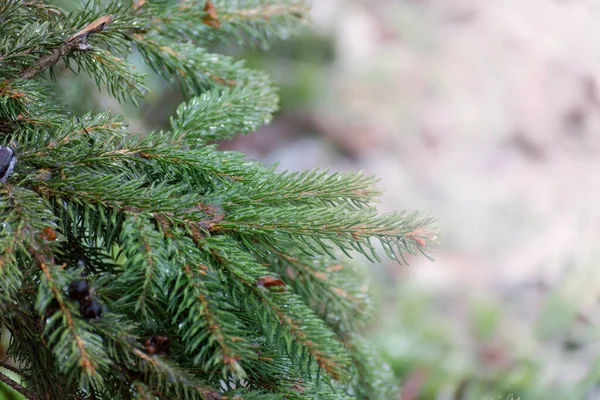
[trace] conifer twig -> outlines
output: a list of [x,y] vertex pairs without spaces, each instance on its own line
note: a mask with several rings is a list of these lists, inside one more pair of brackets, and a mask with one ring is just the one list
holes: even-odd
[[12,388],[13,389],[29,400],[37,400],[38,398],[28,390],[20,384],[13,380],[7,376],[0,372],[0,381],[1,381]]
[[78,32],[68,37],[65,42],[48,54],[43,55],[37,59],[34,66],[27,67],[20,72],[20,77],[24,79],[32,79],[46,69],[54,65],[62,58],[68,54],[75,51],[89,51],[91,47],[87,40],[90,35],[96,33],[101,32],[105,26],[111,23],[114,18],[110,15],[106,15],[97,19]]

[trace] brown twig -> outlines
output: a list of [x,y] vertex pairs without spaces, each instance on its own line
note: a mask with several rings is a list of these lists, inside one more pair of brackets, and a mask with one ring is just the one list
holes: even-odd
[[36,400],[39,398],[36,396],[28,390],[18,383],[0,372],[0,381],[1,381],[16,391],[29,400]]
[[104,27],[112,22],[113,18],[111,15],[106,15],[97,19],[78,32],[68,37],[65,42],[48,54],[43,55],[36,60],[35,65],[26,68],[21,71],[20,77],[24,79],[32,79],[46,69],[54,65],[62,58],[68,54],[75,51],[87,51],[91,50],[91,45],[87,42],[87,38],[92,34],[103,31]]
[[7,364],[5,360],[1,361],[0,362],[0,368],[4,368],[14,373],[19,375],[23,375],[23,373],[17,368],[9,364]]

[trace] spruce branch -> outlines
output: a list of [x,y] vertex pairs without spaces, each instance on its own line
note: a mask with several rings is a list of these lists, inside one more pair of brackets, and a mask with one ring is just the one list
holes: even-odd
[[19,393],[27,399],[30,400],[38,400],[38,397],[36,396],[20,384],[13,380],[7,376],[0,372],[0,381],[11,387],[11,388]]
[[[226,366],[224,378],[231,376],[237,379],[246,378],[246,372],[241,364],[249,359],[256,359],[257,355],[250,345],[243,323],[235,313],[236,305],[230,302],[231,297],[215,291],[224,278],[208,264],[204,256],[193,241],[181,237],[177,242],[170,240],[170,246],[174,252],[172,259],[181,265],[182,271],[174,286],[169,303],[169,307],[173,312],[186,347],[186,351],[194,355],[193,360],[194,364],[203,365],[209,369],[214,369],[222,365]],[[200,346],[206,336],[215,345],[202,348]]]
[[[71,343],[64,342],[62,346],[56,334],[59,330],[52,332],[51,329],[58,320],[62,319],[76,346],[76,351],[73,356],[77,359],[76,365],[82,369],[84,374],[90,376],[96,375],[97,363],[94,357],[89,354],[89,345],[80,333],[73,314],[67,305],[61,290],[57,286],[54,275],[52,271],[55,267],[47,265],[41,255],[37,254],[36,257],[45,278],[43,281],[50,289],[53,297],[57,302],[61,310],[55,313],[48,321],[45,329],[50,335],[49,345],[57,347],[57,353],[62,355]],[[38,310],[43,313],[49,303],[47,295],[40,292],[38,299]]]
[[[6,359],[2,361],[0,361],[0,368],[3,368],[8,370],[18,375],[24,375],[23,371],[15,367],[6,361]],[[26,373],[25,376],[27,376]]]
[[55,65],[60,59],[75,51],[88,51],[93,49],[87,40],[90,35],[99,32],[103,30],[105,26],[111,23],[114,18],[110,15],[105,15],[92,22],[80,31],[70,36],[57,48],[53,50],[48,54],[43,55],[37,59],[34,66],[27,67],[21,71],[20,76],[23,79],[31,79],[48,68]]
[[[392,397],[379,361],[362,342],[357,331],[369,318],[370,304],[359,278],[340,256],[358,251],[377,261],[377,240],[388,257],[402,262],[403,253],[426,253],[435,238],[424,216],[405,213],[378,214],[374,206],[380,194],[374,178],[358,173],[333,173],[320,169],[298,173],[279,173],[235,152],[221,152],[211,142],[249,133],[270,120],[279,105],[275,87],[266,74],[248,69],[243,62],[207,51],[202,45],[231,41],[265,44],[267,39],[287,36],[305,21],[307,6],[302,0],[187,1],[91,1],[86,8],[65,12],[40,3],[6,0],[0,6],[0,117],[2,140],[18,154],[18,163],[0,190],[0,323],[13,337],[9,349],[31,393],[41,399],[95,398],[194,399],[367,399]],[[183,90],[186,100],[171,119],[168,130],[130,134],[122,117],[107,112],[74,118],[56,100],[51,81],[33,79],[62,59],[75,74],[87,74],[121,102],[133,102],[145,93],[145,75],[133,72],[126,59],[135,45],[147,65]],[[92,302],[103,307],[89,311]]]
[[[239,249],[236,242],[224,236],[211,236],[206,239],[204,246],[210,251],[217,262],[231,274],[232,279],[237,280],[259,300],[259,304],[265,304],[267,313],[281,324],[290,333],[287,350],[288,354],[294,361],[297,356],[295,343],[305,347],[314,358],[318,365],[335,379],[341,379],[346,373],[343,368],[348,362],[348,357],[340,344],[331,333],[304,303],[299,297],[284,290],[270,290],[266,292],[257,284],[260,279],[271,274],[269,270],[257,263],[251,255]],[[247,266],[254,266],[249,270]],[[270,336],[275,335],[273,331]]]
[[230,21],[251,20],[259,19],[268,20],[275,17],[288,16],[293,16],[302,19],[309,13],[310,9],[306,4],[292,4],[288,5],[272,4],[260,4],[255,7],[238,9],[230,9],[220,13],[222,20]]
[[151,357],[140,350],[136,349],[132,353],[138,357],[138,364],[144,373],[148,373],[152,372],[158,374],[161,379],[156,385],[156,392],[169,398],[173,398],[173,395],[184,395],[186,399],[222,399],[219,391],[199,381],[189,374],[166,361],[156,357]]
[[[269,246],[270,253],[260,255],[271,267],[296,293],[300,295],[309,306],[341,337],[356,330],[358,326],[366,322],[370,318],[371,305],[366,293],[358,287],[361,278],[352,273],[350,267],[323,257],[306,257],[303,253],[296,251],[293,256],[279,251],[275,246]],[[349,285],[349,282],[356,282],[356,285]]]
[[50,18],[55,17],[60,17],[64,16],[64,12],[59,8],[52,6],[53,5],[43,3],[41,0],[32,0],[28,1],[21,1],[22,8],[23,7],[30,10],[37,15]]

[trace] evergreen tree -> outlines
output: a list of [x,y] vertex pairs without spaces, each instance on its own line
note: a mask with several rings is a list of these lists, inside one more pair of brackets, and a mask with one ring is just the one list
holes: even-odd
[[[330,173],[320,169],[301,173],[275,171],[234,152],[217,151],[214,141],[245,134],[268,122],[277,107],[277,94],[268,76],[226,56],[210,53],[206,48],[222,42],[265,46],[269,39],[286,37],[307,19],[308,6],[304,0],[94,0],[69,12],[42,0],[1,0],[0,5],[0,289],[0,327],[10,338],[9,359],[0,362],[0,379],[30,399],[393,399],[394,388],[385,366],[358,333],[369,317],[370,304],[359,278],[344,256],[357,252],[376,262],[381,253],[401,263],[404,253],[425,253],[434,236],[428,229],[429,220],[416,213],[396,212],[379,215],[373,204],[379,194],[374,178],[358,173]],[[122,103],[133,103],[146,93],[145,78],[126,59],[134,50],[160,75],[180,88],[187,98],[171,118],[169,131],[130,133],[122,117],[110,112],[76,117],[56,101],[55,76],[87,74]],[[21,377],[22,382],[9,378],[9,370]]]

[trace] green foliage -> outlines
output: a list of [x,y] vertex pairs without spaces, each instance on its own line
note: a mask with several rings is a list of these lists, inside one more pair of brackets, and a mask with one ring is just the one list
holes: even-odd
[[[10,337],[10,364],[25,384],[10,380],[25,397],[51,399],[300,399],[391,399],[396,397],[389,370],[358,331],[369,321],[372,307],[359,276],[344,257],[359,252],[374,262],[383,255],[402,262],[404,253],[424,253],[435,235],[427,229],[430,220],[416,213],[396,212],[380,215],[373,204],[379,195],[375,179],[359,173],[331,173],[320,169],[298,173],[280,172],[244,158],[243,154],[219,151],[212,142],[251,132],[270,121],[278,103],[275,87],[265,74],[246,68],[243,62],[207,51],[206,44],[231,42],[264,47],[269,39],[286,37],[305,22],[308,8],[304,1],[241,0],[237,1],[172,0],[123,2],[94,0],[69,12],[43,2],[10,0],[0,3],[0,144],[14,147],[18,160],[13,174],[0,189],[0,324]],[[187,99],[171,118],[169,130],[131,134],[121,116],[110,112],[74,117],[58,102],[53,78],[86,74],[118,101],[132,104],[147,93],[146,77],[126,61],[135,48],[156,73],[179,87]],[[90,292],[85,300],[73,300],[66,291],[69,283],[83,278],[89,282]],[[83,304],[101,304],[102,317],[94,319],[83,315]],[[169,350],[157,352],[150,339],[157,336],[169,338]]]

